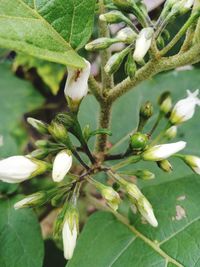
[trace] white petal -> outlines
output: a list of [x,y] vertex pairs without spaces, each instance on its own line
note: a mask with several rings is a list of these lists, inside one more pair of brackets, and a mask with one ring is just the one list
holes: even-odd
[[26,157],[24,156],[13,156],[6,159],[0,161],[0,180],[1,180],[8,183],[16,183],[21,182],[25,180],[29,179],[32,174],[32,173],[36,171],[38,167],[36,163],[35,163]]
[[63,241],[64,253],[65,258],[68,260],[72,258],[74,250],[76,245],[77,233],[76,222],[74,222],[74,226],[71,232],[70,227],[67,221],[64,224],[62,234]]
[[83,97],[87,95],[88,89],[88,80],[90,73],[91,66],[89,62],[85,60],[86,64],[86,67],[82,69],[76,69],[69,67],[68,68],[68,75],[65,87],[65,93],[66,97],[70,97],[72,100],[76,101],[80,101]]
[[65,151],[60,151],[62,152],[58,153],[54,160],[53,166],[52,177],[55,182],[59,182],[63,180],[65,176],[68,172],[70,169],[72,165],[72,155]]
[[145,160],[160,161],[165,159],[176,153],[185,148],[186,144],[187,143],[183,141],[179,141],[179,142],[167,144],[159,145],[155,146],[151,148],[145,152],[144,151],[143,157]]

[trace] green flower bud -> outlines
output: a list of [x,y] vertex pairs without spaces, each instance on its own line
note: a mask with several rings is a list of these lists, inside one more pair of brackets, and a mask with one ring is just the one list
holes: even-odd
[[119,40],[103,37],[101,38],[99,38],[89,43],[85,46],[85,49],[89,51],[94,51],[101,50],[105,49],[109,47],[113,44],[120,41],[117,41]]
[[126,55],[130,52],[131,48],[129,47],[126,48],[120,52],[118,53],[116,53],[112,56],[111,57],[108,61],[104,69],[106,73],[110,74],[110,75],[114,73],[118,70],[124,59]]
[[102,14],[99,17],[100,20],[105,21],[108,23],[117,23],[124,22],[129,25],[132,25],[132,22],[125,16],[124,16],[122,12],[115,10],[109,12],[108,13]]
[[131,149],[136,150],[144,150],[147,145],[148,142],[148,138],[146,134],[143,134],[139,132],[135,133],[130,137],[130,145]]
[[196,156],[190,155],[180,155],[177,157],[180,157],[194,172],[195,173],[199,175],[200,175],[200,158]]
[[55,120],[53,120],[49,126],[48,128],[49,132],[56,141],[62,143],[66,145],[71,149],[72,146],[67,129],[66,128],[63,124],[60,123]]
[[133,11],[133,6],[135,6],[134,0],[112,0],[115,5],[122,10],[129,12]]
[[164,171],[164,172],[168,172],[168,173],[172,171],[173,169],[173,168],[169,161],[167,160],[161,160],[163,161],[158,161],[157,163],[158,167]]
[[28,207],[29,208],[37,206],[42,205],[48,201],[49,200],[48,193],[43,191],[42,192],[38,192],[28,196],[24,198],[16,203],[15,203],[14,207],[17,211],[17,209],[26,208]]
[[168,114],[171,110],[172,106],[172,101],[170,92],[164,92],[159,98],[158,103],[160,107],[160,111],[164,113],[164,114]]
[[153,114],[153,106],[151,102],[149,101],[148,101],[143,105],[141,106],[140,111],[140,118],[147,120],[151,118]]
[[44,134],[48,134],[48,125],[40,120],[39,120],[29,117],[28,119],[27,117],[27,122],[39,132],[39,133]]
[[43,159],[48,156],[49,152],[49,151],[50,150],[46,149],[40,148],[42,149],[37,149],[33,151],[29,154],[29,156],[37,159]]
[[164,136],[169,140],[174,139],[177,135],[177,126],[172,126],[165,132]]
[[116,39],[117,39],[122,42],[126,43],[131,44],[136,40],[137,36],[137,34],[129,27],[128,27],[121,29],[117,34]]
[[151,180],[155,178],[155,174],[151,172],[148,170],[136,170],[135,172],[135,176],[140,179],[145,180]]
[[135,62],[131,53],[129,53],[128,58],[125,65],[125,69],[126,73],[130,78],[131,79],[133,79],[135,76],[136,70],[137,72],[137,67]]

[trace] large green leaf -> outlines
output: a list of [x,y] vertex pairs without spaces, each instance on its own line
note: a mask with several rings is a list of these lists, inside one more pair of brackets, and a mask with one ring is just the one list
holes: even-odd
[[42,267],[44,252],[44,248],[39,225],[37,219],[35,215],[32,211],[27,209],[25,210],[14,211],[13,204],[17,201],[17,197],[12,199],[1,199],[0,204],[0,211],[1,215],[0,222],[0,266],[5,267]]
[[[113,134],[109,139],[114,144],[112,153],[117,153],[123,151],[128,146],[129,134],[137,125],[138,121],[138,114],[141,104],[148,100],[149,100],[154,104],[155,114],[148,125],[152,126],[155,121],[157,114],[156,102],[159,95],[165,91],[171,91],[174,103],[183,98],[186,97],[186,90],[189,89],[193,91],[199,88],[200,80],[200,69],[192,69],[194,70],[182,71],[174,71],[158,75],[151,79],[144,82],[122,97],[115,103],[113,108],[111,129]],[[195,115],[192,119],[179,127],[178,135],[176,140],[183,140],[187,141],[187,148],[183,151],[186,153],[191,153],[196,155],[200,155],[200,143],[199,139],[200,133],[199,120],[200,114],[200,110],[197,106]],[[156,175],[156,179],[152,181],[145,181],[144,185],[148,185],[153,183],[162,182],[189,174],[191,174],[191,170],[181,162],[176,160],[172,160],[174,167],[174,171],[170,174],[166,174],[159,170],[155,164],[147,162],[143,164],[137,164],[136,168],[144,167],[153,171]],[[93,128],[97,127],[97,119],[99,110],[97,107],[98,105],[93,96],[88,96],[83,102],[80,112],[80,119],[83,126],[87,123],[91,124]],[[144,130],[147,131],[149,126]],[[135,168],[133,165],[131,168]]]
[[23,52],[36,57],[54,62],[77,67],[84,67],[84,60],[72,49],[71,44],[76,48],[82,47],[87,41],[90,36],[93,22],[94,12],[95,0],[84,1],[66,0],[37,0],[33,1],[29,0],[18,0],[14,1],[10,0],[0,0],[0,46],[6,48]]
[[146,224],[142,224],[139,216],[132,219],[136,228],[129,228],[120,222],[112,214],[99,212],[95,214],[90,218],[83,231],[78,242],[73,259],[69,262],[68,267],[86,267],[90,266],[101,267],[121,267],[123,266],[130,267],[134,266],[139,267],[151,267],[149,266],[164,267],[180,266],[189,267],[196,267],[200,266],[199,256],[200,238],[200,212],[199,208],[200,202],[200,180],[199,176],[191,176],[159,185],[150,187],[144,190],[145,195],[149,198],[154,207],[155,213],[158,219],[159,227],[155,229]]
[[0,84],[0,135],[2,138],[2,146],[0,146],[0,157],[4,157],[13,155],[17,153],[20,153],[21,149],[20,144],[26,141],[26,135],[23,129],[20,125],[22,121],[24,113],[29,112],[41,106],[43,102],[43,98],[32,86],[29,82],[21,80],[13,75],[10,69],[10,64],[0,64],[0,71],[1,75]]

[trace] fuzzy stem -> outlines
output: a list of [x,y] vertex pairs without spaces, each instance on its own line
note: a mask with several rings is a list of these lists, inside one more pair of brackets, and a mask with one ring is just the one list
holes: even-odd
[[[109,129],[110,125],[111,109],[111,104],[107,103],[103,103],[105,104],[101,104],[100,109],[99,127],[100,128],[102,128]],[[101,152],[103,153],[105,152],[108,138],[108,135],[104,134],[102,134],[97,137],[96,150],[97,152]]]

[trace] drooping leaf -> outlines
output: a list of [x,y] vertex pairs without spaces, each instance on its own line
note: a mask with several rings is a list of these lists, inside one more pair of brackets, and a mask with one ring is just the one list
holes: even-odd
[[0,0],[0,47],[2,47],[23,52],[36,57],[50,61],[80,68],[84,66],[84,60],[72,49],[71,44],[76,48],[79,48],[85,44],[90,35],[93,21],[95,1],[94,0],[84,1],[77,1],[73,0],[69,1],[63,0],[41,0],[29,1],[18,0],[14,1],[10,0]]
[[1,215],[0,222],[0,266],[5,267],[7,266],[12,267],[42,267],[43,260],[44,254],[44,248],[40,228],[35,215],[32,211],[27,209],[15,211],[13,207],[14,203],[20,198],[15,198],[11,199],[1,199],[0,204],[0,211]]
[[83,231],[80,237],[74,256],[67,266],[68,267],[84,267],[93,266],[95,260],[95,267],[102,267],[106,266],[113,267],[119,267],[123,266],[130,267],[134,266],[143,267],[148,267],[152,266],[161,267],[170,267],[174,266],[183,267],[194,267],[199,266],[200,226],[200,212],[199,208],[200,202],[200,177],[193,175],[155,186],[150,187],[143,191],[153,205],[159,224],[158,228],[153,228],[147,224],[141,223],[140,215],[132,218],[134,224],[136,228],[126,226],[116,219],[112,214],[99,212],[95,214],[90,218]]

